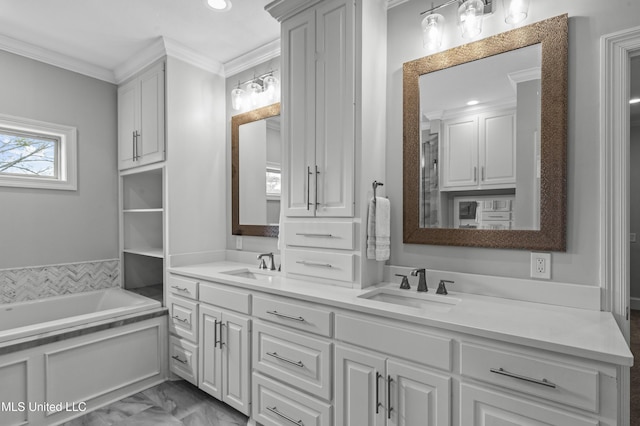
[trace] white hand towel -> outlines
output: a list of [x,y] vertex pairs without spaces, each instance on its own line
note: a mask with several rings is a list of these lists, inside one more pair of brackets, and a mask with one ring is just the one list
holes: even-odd
[[388,199],[380,197],[376,197],[375,208],[375,259],[378,261],[384,261],[389,259],[390,255],[390,202]]
[[372,197],[369,203],[368,207],[367,230],[367,259],[376,259],[375,251],[376,253],[375,236],[375,223],[376,203]]

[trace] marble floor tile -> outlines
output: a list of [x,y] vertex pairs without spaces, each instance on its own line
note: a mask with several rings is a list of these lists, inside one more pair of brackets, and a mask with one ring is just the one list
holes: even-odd
[[247,424],[248,418],[240,413],[231,409],[227,405],[215,400],[211,400],[200,405],[193,412],[182,419],[184,426],[243,426]]
[[143,395],[153,401],[156,405],[161,407],[176,418],[181,419],[190,414],[195,410],[198,405],[213,398],[187,382],[181,381],[168,381],[142,392]]
[[183,426],[183,424],[180,420],[169,414],[165,410],[160,407],[154,406],[127,418],[116,423],[112,423],[113,426]]

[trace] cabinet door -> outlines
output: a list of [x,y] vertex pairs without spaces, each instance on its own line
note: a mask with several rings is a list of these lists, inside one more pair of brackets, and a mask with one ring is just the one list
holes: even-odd
[[509,396],[463,383],[461,387],[461,395],[460,424],[472,426],[489,426],[493,425],[506,426],[596,426],[600,424],[598,420],[575,415],[561,410],[554,409],[539,403]]
[[222,399],[222,352],[219,348],[221,339],[221,331],[222,311],[203,304],[199,305],[200,310],[199,359],[199,387],[206,392],[220,400]]
[[[383,357],[374,355],[361,350],[353,349],[340,346],[336,346],[335,353],[335,361],[336,393],[335,397],[336,417],[335,425],[350,426],[381,426],[385,424],[386,414],[386,397],[385,366]],[[420,422],[415,424],[424,424]]]
[[451,378],[440,375],[393,360],[387,360],[387,367],[387,385],[390,392],[387,400],[390,404],[388,408],[390,412],[388,426],[411,426],[415,425],[434,426],[445,426],[451,424],[450,419]]
[[135,166],[134,157],[134,144],[135,140],[134,133],[137,129],[138,93],[139,95],[137,80],[134,80],[118,88],[118,147],[119,169],[121,170]]
[[342,0],[323,1],[318,7],[316,13],[316,125],[315,134],[316,148],[315,152],[317,169],[316,174],[317,181],[316,216],[351,217],[354,211],[354,148],[355,144],[354,123],[354,59],[355,55],[354,48],[354,2]]
[[469,187],[475,187],[478,183],[478,116],[474,116],[445,121],[444,126],[444,136],[442,158],[443,156],[442,179],[442,188]]
[[160,63],[155,66],[143,74],[140,78],[140,117],[137,153],[139,157],[136,163],[137,166],[156,162],[164,160],[165,145],[164,120],[165,107],[164,96],[164,63]]
[[224,311],[222,326],[222,363],[223,391],[222,400],[231,406],[247,415],[250,415],[250,376],[251,372],[250,361],[250,321],[247,317]]
[[282,69],[282,133],[284,141],[283,166],[283,182],[288,200],[284,207],[286,216],[313,216],[315,212],[315,134],[315,15],[314,10],[308,10],[282,23],[282,58],[285,58]]
[[515,185],[516,179],[516,174],[515,113],[512,111],[498,112],[482,115],[480,118],[480,151],[481,155],[480,162],[480,183],[483,187],[489,185],[499,185],[503,187],[506,185]]

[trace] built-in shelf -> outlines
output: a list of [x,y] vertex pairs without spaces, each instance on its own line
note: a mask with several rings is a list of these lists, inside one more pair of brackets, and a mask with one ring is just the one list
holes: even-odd
[[137,254],[137,255],[153,257],[158,258],[164,258],[164,254],[162,249],[160,248],[148,248],[144,249],[124,249],[123,251],[126,253]]
[[148,213],[157,212],[161,213],[165,210],[162,208],[152,208],[150,209],[129,209],[123,210],[123,213]]

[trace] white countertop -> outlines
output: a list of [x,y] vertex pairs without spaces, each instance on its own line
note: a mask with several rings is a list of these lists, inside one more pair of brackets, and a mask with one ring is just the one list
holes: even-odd
[[[567,354],[604,362],[626,366],[633,365],[633,356],[611,313],[526,302],[450,291],[448,295],[438,295],[433,297],[460,299],[448,312],[438,312],[434,310],[399,305],[357,297],[381,287],[398,288],[399,284],[384,283],[361,290],[316,283],[290,278],[274,273],[276,277],[270,282],[230,275],[223,272],[244,269],[257,270],[246,264],[224,261],[219,262],[169,268],[169,272],[186,275],[198,279],[207,280],[256,291],[298,299],[433,327]],[[435,288],[430,288],[430,295],[435,294]],[[414,286],[409,292],[417,294]]]

